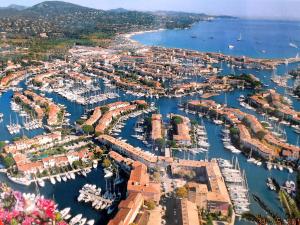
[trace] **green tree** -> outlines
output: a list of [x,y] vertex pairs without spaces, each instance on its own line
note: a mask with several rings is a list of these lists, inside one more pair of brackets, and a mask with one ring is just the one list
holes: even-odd
[[191,122],[192,125],[194,126],[198,124],[197,120],[193,119]]
[[102,108],[101,106],[101,111],[103,115],[105,113],[110,110],[109,109],[107,106],[103,106]]
[[91,134],[94,133],[94,127],[90,125],[84,125],[82,128],[83,132],[87,134]]
[[107,158],[105,158],[102,163],[102,166],[105,168],[107,168],[111,166],[111,161]]
[[231,218],[233,213],[233,210],[231,204],[228,209],[228,217]]
[[231,128],[230,129],[230,133],[233,135],[238,135],[239,133],[239,132],[238,128],[233,127]]
[[175,148],[176,146],[176,141],[174,140],[170,140],[169,139],[168,144],[171,148]]
[[153,175],[153,179],[158,182],[159,182],[161,177],[159,172],[154,172]]
[[211,215],[208,215],[207,219],[207,223],[205,224],[209,225],[213,225],[213,220]]
[[86,121],[84,120],[80,118],[81,119],[79,119],[75,122],[79,125],[81,125]]
[[183,123],[183,119],[179,116],[174,116],[172,119],[175,124],[177,125]]
[[80,168],[82,164],[80,161],[74,161],[72,164],[74,168]]
[[257,137],[257,138],[261,140],[265,137],[266,133],[263,131],[259,131],[259,133],[258,131],[256,135]]
[[5,145],[5,142],[1,141],[0,142],[0,149],[1,151],[4,147]]
[[3,162],[6,168],[7,167],[8,168],[12,166],[12,164],[13,166],[15,162],[12,156],[10,155],[8,155],[3,158]]
[[159,148],[163,148],[165,145],[165,140],[161,138],[159,139],[158,139],[155,141]]
[[140,104],[137,106],[138,110],[143,110],[147,108],[147,105],[143,104]]
[[145,201],[145,206],[150,210],[152,210],[156,208],[156,202],[155,204],[154,200],[148,200],[150,201]]
[[184,187],[180,187],[176,189],[176,196],[180,198],[186,198],[188,194],[187,188],[183,186]]

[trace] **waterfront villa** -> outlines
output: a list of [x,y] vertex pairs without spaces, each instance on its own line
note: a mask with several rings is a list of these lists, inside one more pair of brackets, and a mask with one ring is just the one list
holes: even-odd
[[139,212],[144,203],[144,201],[143,197],[141,193],[130,193],[128,197],[125,200],[121,201],[118,207],[118,212],[114,217],[114,218],[109,221],[108,225],[129,225],[133,223]]
[[132,169],[130,175],[130,177],[127,183],[127,191],[129,194],[132,193],[141,193],[146,201],[153,200],[158,203],[159,203],[161,194],[160,189],[160,183],[150,181],[150,177],[148,173],[147,172],[147,166],[142,163],[138,162],[140,161],[135,161],[132,165]]
[[179,160],[175,161],[171,164],[171,171],[173,175],[179,175],[188,171],[194,171],[196,174],[195,178],[198,183],[192,182],[187,183],[188,193],[188,200],[194,203],[199,207],[216,213],[220,212],[224,215],[228,215],[228,210],[231,204],[230,198],[222,175],[219,167],[215,159],[209,162],[203,161]]
[[173,140],[180,145],[189,145],[191,144],[190,127],[191,126],[189,118],[179,115],[172,114],[171,117],[173,119],[179,118],[181,121],[178,122],[174,121],[175,124],[173,124],[175,127],[175,134],[173,134]]
[[161,114],[152,114],[151,121],[151,125],[152,129],[151,134],[151,139],[154,141],[160,139],[162,139],[163,138],[162,131],[163,133],[162,128],[162,118]]

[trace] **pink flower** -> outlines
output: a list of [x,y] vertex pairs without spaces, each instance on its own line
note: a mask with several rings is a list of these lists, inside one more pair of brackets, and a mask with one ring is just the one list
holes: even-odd
[[[46,199],[38,197],[35,202],[34,209],[30,209],[30,212],[24,210],[27,208],[25,200],[21,192],[15,191],[7,187],[0,184],[0,225],[5,224],[9,224],[13,221],[17,222],[17,224],[22,225],[30,225],[34,224],[41,225],[47,225],[54,221],[56,216],[55,212],[56,208],[55,203],[51,200]],[[3,208],[2,200],[8,200],[12,202],[8,209]],[[56,223],[59,225],[67,225],[67,223],[63,221]],[[28,200],[28,205],[29,203],[31,207],[32,202]]]
[[35,220],[31,217],[25,217],[22,223],[22,225],[31,225],[34,221]]

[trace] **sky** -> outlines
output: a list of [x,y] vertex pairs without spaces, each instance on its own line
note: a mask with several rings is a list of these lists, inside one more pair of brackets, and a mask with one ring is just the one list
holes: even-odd
[[[124,8],[129,9],[154,11],[155,10],[165,10],[180,11],[204,13],[215,15],[229,15],[241,17],[252,18],[277,19],[295,19],[300,20],[300,15],[299,11],[300,7],[300,0],[65,0],[65,1],[94,8],[103,9]],[[10,4],[15,4],[29,6],[42,2],[44,0],[0,0],[0,6],[6,6]]]

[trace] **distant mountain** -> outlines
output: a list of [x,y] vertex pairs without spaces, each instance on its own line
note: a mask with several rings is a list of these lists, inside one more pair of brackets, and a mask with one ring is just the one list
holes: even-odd
[[118,8],[114,9],[108,10],[109,12],[122,13],[130,11],[131,10],[129,10],[122,8]]
[[65,14],[79,13],[95,12],[100,10],[93,9],[86,7],[66,2],[60,1],[46,1],[41,3],[40,3],[33,6],[24,10],[24,13],[31,12],[29,13],[33,13],[36,15],[44,16],[49,17],[62,16]]
[[10,8],[0,9],[0,31],[9,33],[12,36],[36,36],[46,32],[48,37],[65,37],[78,38],[85,34],[100,32],[108,34],[154,29],[165,28],[171,29],[174,28],[185,28],[191,26],[193,23],[210,18],[212,17],[204,14],[177,12],[160,11],[156,12],[144,12],[128,10],[121,8],[105,11],[86,7],[61,1],[46,1],[28,8],[24,8],[17,6],[11,6]]
[[1,11],[2,10],[6,9],[7,10],[11,9],[20,11],[25,9],[28,7],[14,4],[12,4],[6,7],[0,7]]

